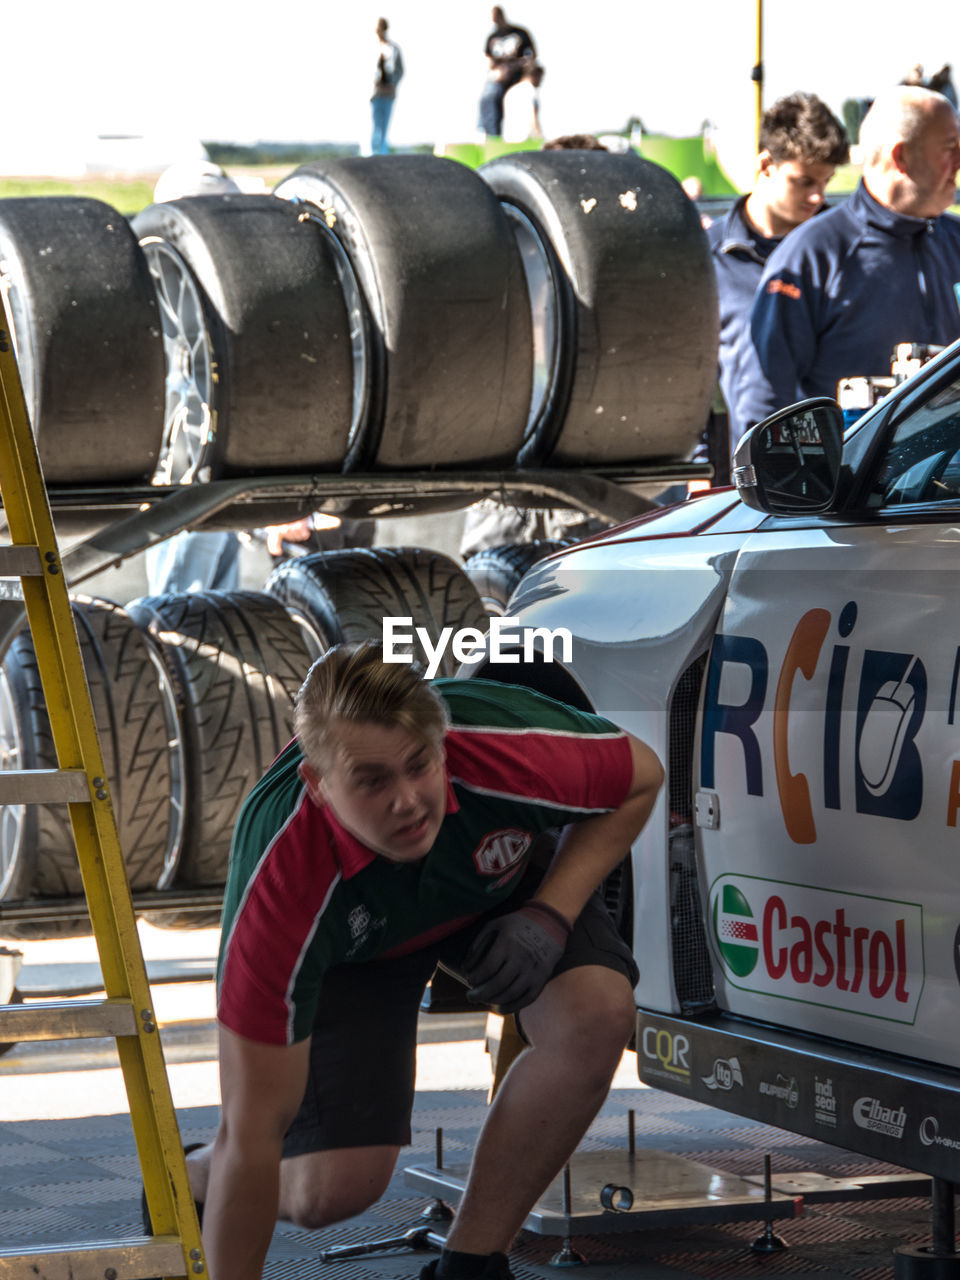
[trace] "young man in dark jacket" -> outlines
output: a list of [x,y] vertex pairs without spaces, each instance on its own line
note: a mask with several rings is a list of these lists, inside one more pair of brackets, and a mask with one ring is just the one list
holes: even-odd
[[[750,309],[765,263],[786,235],[825,209],[825,190],[837,166],[848,161],[849,149],[844,128],[826,105],[813,94],[795,93],[776,101],[765,113],[761,123],[756,181],[752,191],[738,200],[725,217],[714,222],[707,230],[717,278],[720,319],[720,386],[729,411],[734,407],[732,394],[741,345],[749,334]],[[731,450],[744,430],[730,413]]]

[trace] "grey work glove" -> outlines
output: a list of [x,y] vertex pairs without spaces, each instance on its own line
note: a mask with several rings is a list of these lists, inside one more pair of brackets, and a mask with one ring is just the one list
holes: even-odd
[[463,972],[470,985],[466,998],[475,1003],[491,1004],[501,1014],[515,1013],[532,1003],[539,995],[552,974],[566,946],[572,927],[562,914],[546,904],[533,899],[517,910],[490,921],[478,934],[463,963]]

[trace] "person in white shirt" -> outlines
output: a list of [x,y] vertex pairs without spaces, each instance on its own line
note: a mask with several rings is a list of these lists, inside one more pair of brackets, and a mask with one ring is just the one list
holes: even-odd
[[540,87],[544,74],[543,66],[534,61],[529,61],[524,67],[521,79],[507,91],[505,96],[502,129],[502,137],[504,141],[513,143],[542,138],[543,134],[540,117]]

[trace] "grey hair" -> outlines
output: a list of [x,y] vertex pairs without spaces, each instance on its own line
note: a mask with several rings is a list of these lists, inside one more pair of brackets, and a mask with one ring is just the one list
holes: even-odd
[[868,166],[878,164],[897,142],[912,144],[920,138],[929,122],[933,108],[942,105],[953,111],[950,101],[939,93],[920,86],[897,86],[878,95],[860,126],[860,142],[863,152],[863,163]]

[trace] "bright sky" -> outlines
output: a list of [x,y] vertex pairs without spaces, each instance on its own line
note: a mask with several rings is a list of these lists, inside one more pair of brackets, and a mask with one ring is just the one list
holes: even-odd
[[[403,51],[407,73],[398,95],[391,136],[396,143],[470,139],[474,134],[477,100],[486,70],[481,50],[491,25],[487,0],[383,0],[383,8],[366,0],[272,0],[258,5],[199,0],[168,10],[142,4],[95,6],[61,0],[7,5],[3,22],[5,47],[19,53],[5,60],[2,89],[19,137],[31,146],[104,133],[181,135],[220,140],[360,140],[368,136],[375,19],[383,13]],[[542,117],[547,134],[618,129],[634,114],[651,130],[681,135],[698,132],[704,119],[716,125],[721,158],[750,181],[756,0],[680,0],[668,5],[629,0],[507,0],[507,17],[531,30],[547,73],[542,90]],[[765,0],[765,102],[798,88],[817,92],[838,112],[846,97],[871,96],[921,62],[928,73],[960,58],[960,34],[954,0],[931,0],[908,11],[885,0]],[[10,170],[9,145],[0,145],[0,169]]]

